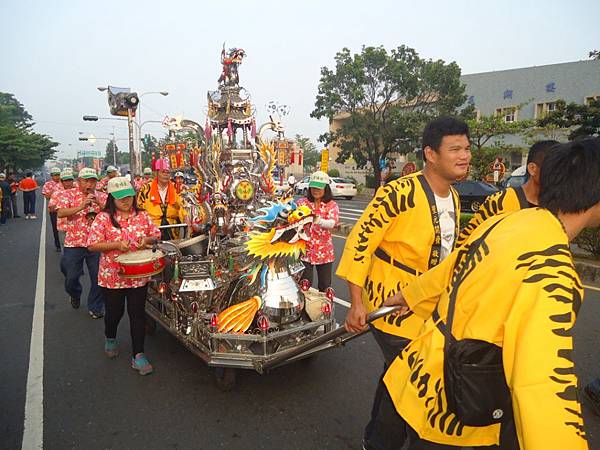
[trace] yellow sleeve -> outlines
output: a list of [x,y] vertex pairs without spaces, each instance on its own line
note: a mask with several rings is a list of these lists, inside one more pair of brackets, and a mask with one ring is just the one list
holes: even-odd
[[489,218],[502,212],[497,208],[499,197],[506,194],[503,190],[487,197],[478,210],[473,216],[466,226],[461,230],[455,243],[455,247],[459,247],[463,245],[476,228]]
[[396,208],[392,206],[392,196],[396,197],[400,189],[398,183],[393,183],[379,188],[371,201],[353,228],[347,239],[336,273],[339,277],[359,286],[363,287],[370,270],[373,254],[384,238],[393,221],[397,219],[398,214]]
[[453,270],[457,255],[456,249],[441,262],[441,263],[417,277],[401,288],[401,291],[408,305],[410,310],[420,317],[427,319],[431,316],[437,305],[440,296],[449,284],[451,275]]
[[[506,378],[511,391],[516,427],[521,448],[531,450],[588,449],[578,395],[577,378],[574,371],[572,329],[581,300],[582,291],[576,288],[574,278],[559,269],[551,272],[547,264],[545,268],[534,270],[530,269],[515,299],[505,326],[503,349],[503,359]],[[544,266],[534,264],[529,267]]]

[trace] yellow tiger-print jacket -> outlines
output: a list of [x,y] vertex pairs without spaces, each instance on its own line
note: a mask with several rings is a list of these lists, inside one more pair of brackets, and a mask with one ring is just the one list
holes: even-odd
[[520,447],[529,450],[578,450],[587,448],[573,359],[573,326],[583,298],[583,288],[574,267],[567,237],[558,219],[545,209],[531,208],[493,217],[477,228],[462,247],[458,247],[438,266],[401,289],[412,312],[427,319],[420,337],[412,341],[394,361],[383,379],[398,412],[423,440],[455,446],[487,446],[499,443],[500,424],[474,428],[463,425],[455,415],[447,410],[443,371],[444,359],[444,336],[431,314],[435,307],[442,323],[446,323],[449,300],[454,295],[456,306],[451,333],[457,339],[479,339],[502,347],[504,375],[511,393],[513,410]]
[[486,220],[493,216],[509,212],[512,212],[535,206],[529,203],[521,186],[514,188],[511,187],[493,194],[487,197],[473,217],[461,231],[455,243],[456,247],[463,245],[474,230]]
[[[393,181],[378,189],[376,195],[367,207],[349,235],[336,273],[340,277],[363,288],[362,294],[363,302],[369,312],[379,308],[387,297],[396,293],[401,286],[439,263],[441,255],[441,234],[433,192],[420,171]],[[423,324],[423,319],[410,314],[400,317],[385,317],[375,322],[374,326],[384,332],[411,339],[415,337]],[[451,189],[454,202],[455,218],[459,217],[460,205],[456,191]],[[458,221],[457,219],[454,237],[458,235]]]

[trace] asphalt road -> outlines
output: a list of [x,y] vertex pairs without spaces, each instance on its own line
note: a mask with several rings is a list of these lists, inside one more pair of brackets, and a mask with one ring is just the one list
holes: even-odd
[[[211,370],[185,349],[163,329],[146,340],[146,352],[157,371],[150,377],[140,377],[129,366],[129,330],[125,317],[118,332],[123,352],[115,361],[103,356],[103,324],[88,317],[83,303],[80,310],[72,310],[63,291],[58,254],[53,250],[50,225],[47,220],[45,264],[45,303],[43,365],[43,441],[45,449],[219,449],[359,449],[363,428],[368,418],[373,394],[383,361],[370,335],[360,337],[341,349],[334,349],[310,360],[283,367],[265,375],[247,371],[239,373],[237,388],[225,394],[216,388]],[[0,296],[0,380],[0,449],[18,449],[22,446],[30,342],[36,282],[42,206],[38,203],[38,220],[15,219],[0,227],[0,285],[4,295]],[[582,384],[599,375],[598,324],[600,320],[600,292],[588,289],[577,326],[576,337],[576,362]],[[585,410],[591,449],[600,449],[600,419]],[[337,297],[348,299],[346,284],[334,277]],[[336,255],[340,256],[344,239],[335,237]],[[337,304],[336,317],[342,321],[347,309]]]

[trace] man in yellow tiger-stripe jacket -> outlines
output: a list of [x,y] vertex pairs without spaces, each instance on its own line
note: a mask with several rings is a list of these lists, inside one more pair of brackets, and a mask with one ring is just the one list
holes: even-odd
[[487,198],[469,222],[461,231],[456,241],[456,246],[462,245],[473,231],[486,220],[495,215],[527,208],[538,205],[539,190],[540,168],[546,155],[558,142],[554,140],[545,140],[534,143],[530,148],[527,159],[527,180],[524,185],[516,187],[510,187],[487,197]]
[[[456,118],[443,117],[430,122],[424,129],[422,143],[426,165],[423,171],[394,180],[379,189],[348,237],[337,271],[338,276],[348,281],[351,295],[351,306],[346,319],[346,328],[351,332],[364,331],[366,314],[382,306],[384,300],[398,291],[400,286],[436,265],[451,252],[455,238],[458,234],[458,218],[460,214],[458,196],[451,186],[454,181],[466,175],[471,157],[468,126]],[[375,322],[372,326],[372,332],[384,356],[385,369],[410,340],[416,337],[424,322],[422,318],[410,314],[402,317],[386,317]],[[372,430],[378,419],[379,402],[384,388],[380,380],[376,393],[370,421],[365,430],[363,444],[367,449],[374,444]],[[388,449],[398,448],[392,439],[386,443]]]
[[[600,184],[597,179],[600,168],[600,139],[596,138],[560,145],[546,156],[541,174],[540,208],[532,208],[493,217],[486,221],[440,265],[400,289],[401,293],[387,300],[385,304],[405,304],[417,315],[428,318],[419,337],[411,342],[393,362],[384,378],[387,389],[381,407],[389,420],[378,422],[381,437],[404,429],[411,448],[444,450],[495,445],[507,450],[585,450],[587,444],[573,360],[573,326],[583,298],[583,288],[574,266],[569,244],[584,227],[600,226]],[[466,425],[461,411],[452,409],[456,399],[448,389],[447,357],[453,358],[444,345],[450,334],[454,342],[482,342],[497,345],[511,410],[495,410],[480,426]],[[478,393],[473,402],[463,401],[460,405],[463,411],[477,409],[476,402],[502,391],[503,386],[480,382],[474,386]],[[482,369],[477,360],[470,360],[470,373]]]

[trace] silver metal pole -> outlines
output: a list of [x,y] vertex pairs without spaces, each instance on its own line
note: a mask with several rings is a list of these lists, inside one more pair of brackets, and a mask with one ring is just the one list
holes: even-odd
[[130,165],[130,169],[132,176],[139,173],[139,168],[138,155],[135,148],[134,134],[133,125],[133,116],[131,108],[128,108],[128,123],[129,143]]

